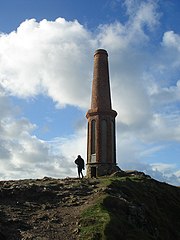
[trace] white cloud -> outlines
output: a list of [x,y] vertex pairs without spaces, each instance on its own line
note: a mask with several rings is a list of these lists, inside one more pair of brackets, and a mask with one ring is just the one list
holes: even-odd
[[180,175],[179,177],[178,172],[175,172],[176,168],[177,167],[173,164],[157,163],[155,163],[151,165],[152,167],[152,171],[153,169],[154,173],[158,172],[161,173],[162,176],[161,177],[163,182],[163,178],[166,182],[172,183],[170,184],[174,184],[178,186],[180,185]]
[[179,171],[177,171],[178,167],[179,167],[178,163],[174,162],[169,163],[165,163],[164,164],[163,159],[159,159],[161,161],[157,163],[151,163],[150,159],[154,161],[159,158],[155,156],[159,153],[163,154],[162,153],[166,150],[167,146],[164,144],[160,145],[160,143],[156,144],[148,144],[148,145],[141,141],[137,141],[137,140],[132,133],[131,137],[130,134],[126,134],[126,136],[121,135],[121,136],[122,137],[117,140],[117,158],[119,167],[123,170],[136,170],[141,171],[155,179],[175,185],[180,186],[180,180]]
[[1,91],[0,98],[1,113],[0,118],[0,162],[1,166],[0,179],[8,179],[31,178],[35,178],[47,176],[65,177],[69,175],[74,176],[75,174],[75,168],[73,162],[70,164],[67,159],[65,159],[62,153],[55,153],[51,152],[51,147],[48,143],[39,139],[33,135],[33,130],[37,127],[26,119],[24,118],[19,118],[18,111],[14,111],[15,106],[11,103],[7,96],[5,96]]
[[154,90],[150,90],[152,91],[151,94],[152,100],[154,104],[157,104],[161,106],[166,104],[170,104],[175,102],[180,101],[180,80],[178,80],[175,86],[166,87],[160,88],[161,87],[156,85],[156,87],[154,86],[155,87]]
[[160,23],[159,22],[160,15],[157,10],[158,4],[157,6],[157,1],[153,1],[149,0],[150,1],[129,0],[125,0],[124,3],[126,7],[129,18],[133,23],[132,26],[133,26],[132,30],[137,32],[139,35],[139,33],[142,35],[146,38],[148,36],[145,36],[143,31],[145,26],[148,26],[149,30],[151,30]]
[[173,32],[175,31],[167,31],[169,32],[165,32],[163,38],[163,42],[162,44],[167,47],[171,48],[175,48],[176,50],[180,51],[180,36],[177,34]]
[[[8,34],[1,34],[0,41],[0,65],[1,69],[0,78],[2,86],[13,95],[21,97],[27,97],[34,96],[40,93],[48,94],[50,97],[60,105],[69,104],[81,106],[87,105],[88,98],[86,92],[89,87],[89,73],[90,55],[92,55],[93,39],[88,31],[76,21],[72,22],[69,22],[59,17],[56,21],[52,22],[43,19],[39,24],[35,19],[27,20],[20,25],[17,30]],[[86,101],[81,101],[82,98]]]
[[180,35],[176,33],[173,31],[168,31],[164,33],[162,41],[162,46],[164,47],[164,51],[166,52],[167,61],[169,62],[169,66],[173,67],[174,68],[179,68],[180,64],[180,54],[179,56],[180,50]]
[[112,24],[103,25],[99,26],[100,32],[98,36],[98,40],[101,46],[110,50],[117,52],[117,49],[122,50],[128,48],[130,53],[132,51],[131,46],[138,45],[146,45],[149,40],[149,37],[145,30],[152,31],[159,23],[160,14],[157,11],[157,5],[156,1],[149,1],[147,2],[130,0],[126,0],[124,3],[126,7],[128,17],[129,17],[128,21],[124,25],[119,22],[118,21]]

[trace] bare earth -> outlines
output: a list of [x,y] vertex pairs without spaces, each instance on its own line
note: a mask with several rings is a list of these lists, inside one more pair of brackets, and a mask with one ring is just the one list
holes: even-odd
[[78,179],[73,178],[61,179],[55,179],[46,177],[42,179],[11,181],[0,181],[0,240],[8,239],[9,240],[20,240],[18,239],[28,240],[32,239],[37,240],[48,240],[52,239],[61,240],[70,240],[79,239],[79,235],[80,215],[84,209],[91,205],[98,195],[100,190],[96,180]]

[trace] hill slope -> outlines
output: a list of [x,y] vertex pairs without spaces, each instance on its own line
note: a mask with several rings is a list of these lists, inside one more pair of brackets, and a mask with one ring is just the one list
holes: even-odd
[[129,240],[144,239],[172,240],[180,239],[180,188],[156,181],[147,176],[142,173],[136,172],[130,172],[114,176],[95,179],[59,179],[47,178],[34,180],[4,181],[0,181],[0,239],[9,239],[13,240],[22,239],[26,240],[31,239],[41,240],[54,239],[70,240],[77,239],[103,239],[114,240],[118,239]]

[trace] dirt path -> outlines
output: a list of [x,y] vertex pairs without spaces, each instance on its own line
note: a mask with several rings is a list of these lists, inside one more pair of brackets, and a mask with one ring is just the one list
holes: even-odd
[[37,240],[48,240],[52,239],[61,240],[71,240],[78,239],[79,227],[79,220],[81,212],[86,208],[92,204],[98,193],[97,189],[97,181],[89,180],[85,179],[81,180],[77,179],[61,179],[43,178],[45,179],[33,180],[28,180],[0,182],[0,233],[4,234],[4,239],[15,240],[28,240],[32,239]]

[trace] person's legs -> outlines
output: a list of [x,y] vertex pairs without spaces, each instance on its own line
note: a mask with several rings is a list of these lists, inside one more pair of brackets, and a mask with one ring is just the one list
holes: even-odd
[[81,175],[83,179],[83,177],[84,177],[82,172],[82,168],[80,167],[78,167],[78,171],[79,179]]
[[80,179],[81,170],[80,166],[79,168],[78,166],[78,175]]

